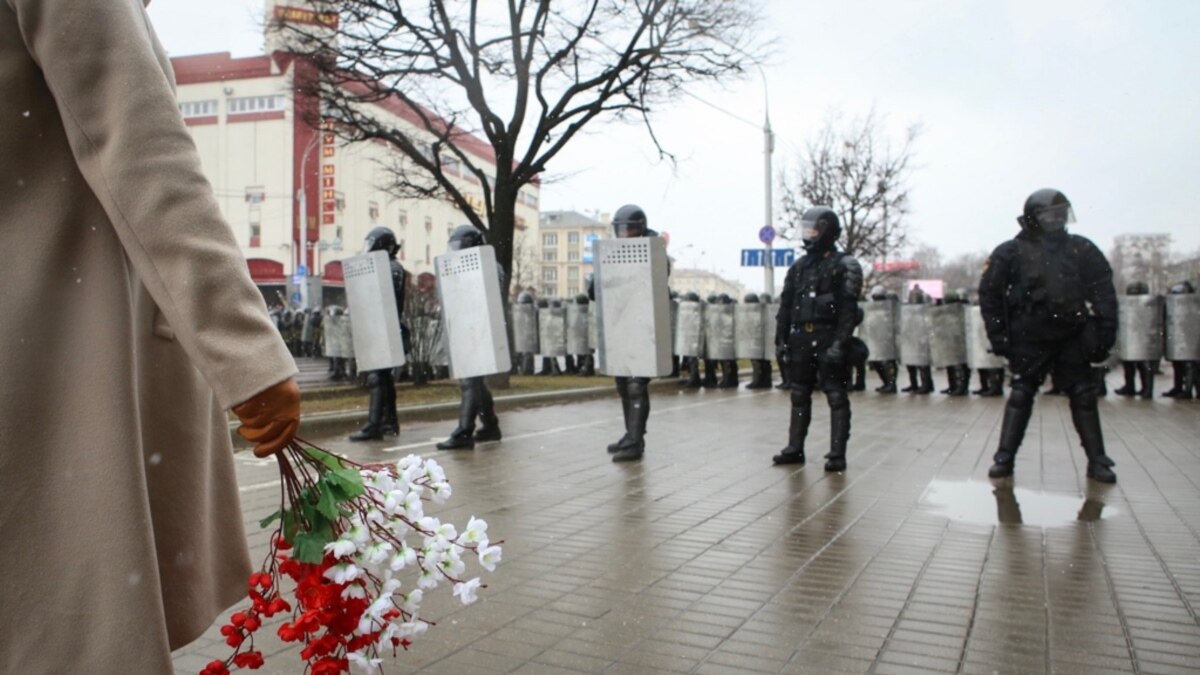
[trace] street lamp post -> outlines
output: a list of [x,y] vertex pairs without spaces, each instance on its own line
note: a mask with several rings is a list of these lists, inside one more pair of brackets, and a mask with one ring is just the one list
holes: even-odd
[[[294,241],[295,249],[295,258],[293,276],[297,273],[303,263],[306,250],[307,218],[307,195],[306,191],[307,163],[311,151],[317,146],[321,136],[319,131],[308,144],[303,153],[300,164],[300,184],[296,196],[298,203],[299,222],[297,235],[300,240]],[[300,289],[303,307],[308,307],[308,281],[307,276],[302,280]]]
[[[772,167],[772,157],[774,145],[774,138],[770,123],[765,72],[758,66],[763,79],[764,93],[764,214],[765,226],[772,226],[773,218],[772,183],[773,178]],[[764,292],[774,297],[774,273],[772,247],[771,242],[765,242]]]

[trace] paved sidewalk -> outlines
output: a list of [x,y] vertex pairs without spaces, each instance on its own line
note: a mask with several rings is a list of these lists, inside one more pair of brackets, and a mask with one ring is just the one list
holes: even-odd
[[[437,453],[430,439],[445,437],[453,422],[407,424],[402,439],[355,447],[336,439],[315,439],[360,460],[395,459],[408,452],[439,457],[454,487],[454,496],[439,514],[460,525],[475,514],[490,522],[489,535],[505,539],[504,560],[475,605],[463,608],[442,588],[424,604],[425,615],[439,624],[386,668],[388,673],[818,673],[841,672],[910,673],[1197,673],[1200,658],[1200,404],[1108,398],[1101,403],[1104,431],[1120,482],[1112,487],[1089,484],[1065,399],[1041,396],[1012,481],[987,481],[1003,399],[854,395],[848,472],[825,475],[818,460],[828,442],[828,413],[821,400],[816,403],[807,467],[772,467],[769,458],[784,443],[788,398],[780,391],[654,391],[647,456],[641,463],[613,465],[602,447],[621,434],[615,398],[504,412],[505,441],[466,452]],[[264,555],[266,537],[256,521],[276,506],[275,466],[242,453],[237,462],[254,558]],[[192,672],[229,652],[214,630],[176,655],[178,673]],[[301,673],[296,648],[265,643],[269,673]]]

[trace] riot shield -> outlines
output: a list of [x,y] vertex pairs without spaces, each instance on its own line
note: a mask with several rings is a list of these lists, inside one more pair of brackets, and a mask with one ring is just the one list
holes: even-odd
[[324,356],[331,358],[342,358],[342,352],[338,333],[339,328],[337,318],[331,312],[324,317],[322,324],[322,328],[324,343]]
[[929,335],[924,316],[929,306],[921,304],[907,304],[900,307],[900,360],[907,366],[925,367],[931,365],[930,354]]
[[1166,296],[1166,359],[1173,361],[1200,361],[1200,294],[1177,294]]
[[735,306],[735,357],[739,359],[746,359],[759,360],[765,358],[764,353],[765,340],[763,336],[766,326],[764,306],[759,303],[744,303]]
[[1156,295],[1127,295],[1118,297],[1118,329],[1115,350],[1122,361],[1156,361],[1163,357],[1163,297]]
[[598,314],[594,303],[590,303],[587,315],[588,331],[588,353],[592,353],[597,349],[599,344],[598,331]]
[[537,308],[532,304],[519,304],[512,304],[514,350],[518,353],[527,353],[534,354],[538,352]]
[[[429,364],[438,367],[447,367],[453,365],[450,353],[449,337],[444,329],[442,317],[433,317],[426,323],[425,328],[427,332],[427,343],[432,347],[429,356]],[[453,372],[452,377],[468,377]]]
[[539,349],[538,354],[545,357],[560,357],[567,355],[566,344],[566,319],[564,307],[546,307],[538,309]]
[[[483,376],[510,371],[511,359],[504,321],[498,268],[493,247],[486,245],[448,252],[435,258],[441,314],[438,324],[444,335],[434,341],[433,365],[450,365],[452,376],[460,379]],[[446,351],[444,357],[438,351]]]
[[566,350],[569,355],[585,355],[589,353],[589,305],[576,303],[566,304]]
[[674,337],[674,352],[680,356],[695,357],[703,356],[704,305],[700,302],[688,301],[680,301],[678,308],[678,315]]
[[658,237],[602,239],[595,242],[597,264],[595,278],[598,333],[597,364],[601,372],[612,376],[657,377],[668,375],[672,369],[672,357],[669,317],[668,265],[664,240]]
[[731,360],[736,358],[735,343],[735,304],[709,304],[706,310],[705,317],[706,339],[708,346],[708,358],[715,360]]
[[987,336],[980,306],[970,306],[966,308],[965,321],[967,348],[967,363],[971,369],[1001,369],[1007,366],[1005,359],[990,352],[990,342]]
[[860,304],[863,310],[864,316],[861,326],[861,337],[868,347],[871,361],[890,361],[898,359],[899,352],[897,342],[899,323],[899,302],[893,298],[883,300],[873,300]]
[[[356,358],[356,352],[354,338],[354,330],[353,321],[350,313],[346,312],[341,315],[339,322],[338,338],[340,344],[341,354],[343,358],[351,359]],[[362,369],[360,366],[355,369]]]
[[925,315],[929,339],[930,365],[936,368],[943,368],[967,363],[964,312],[964,305],[955,303],[928,307]]
[[773,302],[771,303],[762,303],[764,315],[765,328],[764,331],[764,358],[770,360],[775,358],[776,349],[775,336],[777,326],[776,321],[776,317],[779,307],[778,303]]
[[380,370],[403,366],[406,362],[388,254],[382,251],[373,251],[368,253],[347,258],[342,261],[347,299],[354,325],[351,331],[354,352],[360,371]]

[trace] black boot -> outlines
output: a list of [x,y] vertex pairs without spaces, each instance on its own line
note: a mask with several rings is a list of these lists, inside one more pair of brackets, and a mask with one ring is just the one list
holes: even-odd
[[969,393],[969,386],[971,371],[969,367],[965,364],[954,367],[957,373],[955,386],[950,395],[953,396],[967,396]]
[[1088,460],[1087,477],[1102,483],[1116,483],[1116,476],[1111,468],[1115,463],[1106,455],[1095,393],[1089,385],[1071,395],[1070,406],[1073,422]]
[[994,463],[987,473],[991,479],[1012,476],[1014,467],[1015,457],[1025,434],[1031,416],[1034,397],[1033,393],[1023,388],[1018,389],[1013,388],[1006,404],[999,441],[999,448],[994,457]]
[[953,366],[946,367],[946,372],[948,380],[948,385],[946,389],[940,390],[940,393],[948,395],[953,395],[953,392],[957,390],[957,369]]
[[475,418],[479,411],[481,404],[476,378],[460,379],[461,398],[458,424],[447,440],[437,444],[436,448],[440,450],[472,449],[474,445],[473,433],[475,429]]
[[750,363],[752,371],[750,382],[748,383],[746,389],[753,390],[762,388],[761,377],[761,368],[760,361],[756,359],[751,359]]
[[984,395],[990,385],[988,377],[988,371],[985,369],[978,369],[977,373],[980,384],[980,389],[970,392],[975,395]]
[[766,389],[772,388],[773,384],[773,375],[771,362],[768,358],[761,361],[761,388]]
[[865,391],[866,387],[865,380],[866,376],[865,374],[866,368],[865,363],[860,363],[853,366],[854,372],[854,380],[850,390],[856,392]]
[[697,389],[701,387],[702,383],[700,375],[700,370],[699,359],[696,357],[688,357],[686,366],[688,374],[687,378],[683,385],[687,389]]
[[1136,368],[1141,380],[1142,387],[1138,394],[1141,398],[1148,399],[1152,399],[1154,390],[1154,374],[1152,364],[1147,361],[1137,362]]
[[805,464],[804,446],[805,440],[811,420],[812,394],[811,386],[805,385],[794,389],[791,393],[791,403],[787,446],[772,458],[773,464]]
[[363,428],[347,437],[351,441],[358,441],[381,440],[383,436],[383,427],[386,417],[386,397],[381,383],[381,379],[377,372],[373,372],[369,375],[370,391],[368,410],[368,422]]
[[924,366],[919,368],[919,373],[921,381],[921,386],[914,392],[918,394],[932,394],[935,388],[933,383],[932,368],[931,366]]
[[774,388],[787,390],[791,388],[791,385],[789,369],[787,362],[783,360],[778,360],[777,364],[781,377],[781,381]]
[[1003,396],[1004,391],[1003,389],[1005,374],[1005,368],[988,369],[988,382],[987,387],[980,395],[986,397],[994,397]]
[[893,394],[897,393],[897,383],[898,367],[896,361],[888,361],[883,366],[884,375],[886,377],[884,386],[876,391],[882,394]]
[[702,386],[706,388],[714,388],[718,386],[717,372],[717,362],[707,357],[704,364],[704,376],[702,382]]
[[1113,392],[1117,395],[1124,396],[1134,396],[1136,393],[1136,383],[1135,379],[1137,371],[1137,363],[1130,361],[1122,361],[1122,365],[1124,373],[1124,385]]
[[830,407],[831,429],[831,450],[825,457],[827,461],[824,468],[828,472],[838,472],[845,471],[847,467],[846,452],[851,426],[851,410],[849,401],[844,392],[836,391],[826,394]]
[[628,445],[631,440],[629,431],[631,411],[628,388],[628,384],[622,381],[626,378],[617,378],[617,387],[621,402],[624,426],[626,430],[622,437],[617,441],[607,446],[607,452],[611,454],[616,453],[622,448]]
[[887,378],[884,369],[885,365],[883,362],[875,361],[869,361],[868,365],[872,372],[878,376],[881,382],[880,386],[875,388],[875,392],[880,392],[887,386]]
[[628,393],[629,407],[627,432],[629,437],[628,443],[620,447],[612,457],[612,462],[622,462],[640,460],[644,453],[644,438],[650,410],[650,405],[648,393],[648,380],[644,378],[629,378],[628,385]]
[[1191,400],[1195,397],[1200,397],[1200,362],[1190,361],[1182,364],[1182,370],[1183,372],[1181,390],[1175,397],[1178,400]]
[[908,386],[900,390],[900,391],[908,393],[915,393],[919,390],[918,377],[918,368],[914,366],[906,366],[910,383]]

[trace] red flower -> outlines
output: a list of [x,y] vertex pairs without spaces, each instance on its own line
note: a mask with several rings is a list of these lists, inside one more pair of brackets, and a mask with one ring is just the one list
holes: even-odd
[[241,612],[236,612],[231,616],[230,621],[233,626],[238,628],[242,627],[245,623],[247,618],[245,613]]
[[285,622],[285,623],[281,625],[277,632],[278,636],[285,642],[295,642],[303,639],[304,634],[293,625]]
[[342,672],[349,672],[349,666],[348,659],[339,659],[328,657],[320,660],[312,664],[311,675],[336,675]]
[[232,634],[227,637],[226,642],[229,646],[237,648],[245,641],[245,637],[241,632]]
[[248,652],[234,655],[234,664],[239,667],[250,669],[258,669],[264,665],[264,659],[261,652],[255,651]]
[[215,660],[207,664],[205,668],[201,671],[200,675],[229,675],[229,671],[224,662],[219,660]]

